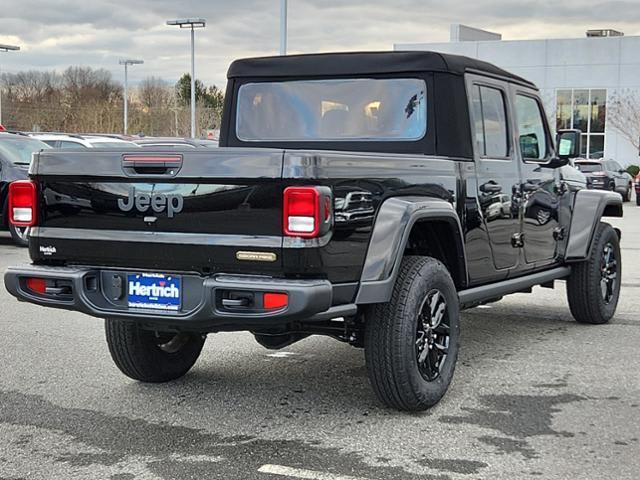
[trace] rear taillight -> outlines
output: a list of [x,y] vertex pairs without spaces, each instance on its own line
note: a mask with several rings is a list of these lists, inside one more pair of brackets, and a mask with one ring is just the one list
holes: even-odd
[[290,236],[305,237],[310,238],[318,235],[320,223],[320,196],[318,190],[314,187],[289,187],[284,190],[284,231],[285,235]]
[[9,186],[9,220],[12,225],[20,227],[31,227],[36,224],[37,200],[37,191],[36,184],[28,180],[13,181]]
[[325,186],[306,186],[302,187],[288,187],[284,189],[283,208],[283,231],[285,236],[307,238],[312,238],[322,236],[329,232],[333,224],[333,199],[331,189]]

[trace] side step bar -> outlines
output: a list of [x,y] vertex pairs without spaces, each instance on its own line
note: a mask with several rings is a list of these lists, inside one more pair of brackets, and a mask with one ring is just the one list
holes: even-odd
[[491,284],[472,288],[458,292],[461,308],[469,308],[485,301],[491,300],[505,295],[518,292],[534,286],[546,283],[555,280],[565,278],[571,274],[571,267],[559,267],[551,270],[540,272],[525,276],[514,278]]

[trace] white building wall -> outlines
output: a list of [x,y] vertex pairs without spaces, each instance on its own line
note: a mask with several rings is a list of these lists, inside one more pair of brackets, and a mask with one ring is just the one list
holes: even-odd
[[[556,93],[557,89],[593,88],[607,88],[607,103],[613,94],[621,89],[640,90],[640,37],[621,37],[504,41],[472,41],[441,43],[395,44],[394,50],[429,50],[468,56],[487,61],[532,81],[539,87],[548,114],[555,127]],[[613,128],[607,120],[605,135],[605,158],[614,158],[624,164],[640,163],[637,149]]]

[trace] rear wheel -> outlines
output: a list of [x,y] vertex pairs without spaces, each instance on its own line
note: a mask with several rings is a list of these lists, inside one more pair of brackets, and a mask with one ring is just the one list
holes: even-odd
[[28,247],[28,243],[29,229],[28,227],[17,227],[10,224],[9,229],[13,241],[17,246],[24,247]]
[[387,406],[401,410],[416,411],[427,409],[437,403],[446,392],[453,376],[459,348],[459,303],[454,283],[445,266],[437,260],[429,257],[410,256],[403,259],[391,299],[388,303],[373,305],[367,313],[365,332],[365,354],[368,373],[373,388],[378,398]]
[[199,356],[205,341],[205,335],[184,332],[178,333],[163,333],[142,329],[136,322],[124,320],[106,319],[105,323],[106,337],[110,353],[115,363],[122,372],[130,378],[144,382],[158,383],[170,381],[181,377],[187,373],[195,363]]
[[621,271],[621,261],[619,241],[617,234],[611,225],[601,222],[595,234],[593,247],[588,259],[573,266],[571,274],[567,280],[567,292],[570,309],[575,320],[581,323],[600,324],[607,323],[614,315],[617,305],[620,291]]

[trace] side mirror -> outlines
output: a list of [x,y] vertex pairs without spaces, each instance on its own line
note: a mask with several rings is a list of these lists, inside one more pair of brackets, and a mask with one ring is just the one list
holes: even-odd
[[546,163],[542,164],[540,164],[540,167],[549,168],[553,169],[562,167],[566,165],[570,164],[570,158],[566,157],[562,157],[556,156],[552,158]]
[[570,159],[579,157],[581,150],[581,144],[582,132],[578,129],[568,129],[564,130],[558,130],[556,137],[556,147],[557,157],[563,159]]

